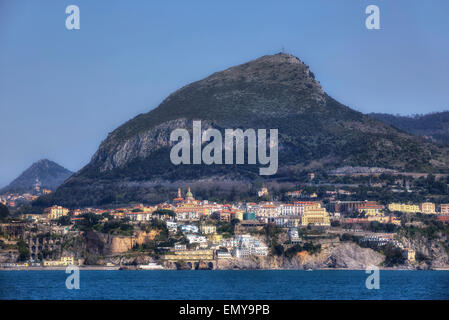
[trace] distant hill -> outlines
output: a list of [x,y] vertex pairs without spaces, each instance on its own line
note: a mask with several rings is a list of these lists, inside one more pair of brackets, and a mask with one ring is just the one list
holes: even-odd
[[445,111],[443,112],[431,113],[418,115],[404,116],[381,113],[370,113],[368,115],[411,134],[417,135],[441,144],[448,145],[449,147],[449,111]]
[[28,192],[33,191],[37,183],[43,188],[54,190],[64,182],[69,177],[74,173],[52,161],[46,159],[42,159],[34,163],[17,178],[4,188],[0,190],[0,194],[11,192]]
[[[280,53],[261,57],[255,60],[217,72],[204,79],[191,83],[169,95],[157,108],[145,114],[140,114],[113,131],[102,143],[89,164],[71,177],[50,196],[43,199],[45,205],[51,203],[73,206],[103,205],[113,203],[165,201],[170,193],[160,186],[175,188],[183,183],[196,184],[196,189],[203,188],[207,194],[215,191],[226,183],[242,182],[250,185],[257,181],[278,180],[294,182],[304,175],[304,170],[325,171],[347,166],[374,167],[403,171],[428,172],[449,172],[449,148],[438,145],[407,133],[343,105],[325,93],[308,66],[295,56]],[[211,126],[223,133],[226,128],[257,129],[279,129],[279,169],[275,176],[259,176],[259,165],[175,165],[170,162],[170,150],[174,143],[169,140],[170,134],[175,128],[185,128],[191,133],[192,120],[202,120],[203,129]]]

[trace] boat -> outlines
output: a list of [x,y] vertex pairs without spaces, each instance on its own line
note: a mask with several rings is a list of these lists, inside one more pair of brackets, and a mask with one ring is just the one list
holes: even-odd
[[138,269],[147,270],[160,270],[164,269],[164,267],[158,264],[154,263],[149,263],[145,265],[140,265],[139,264]]

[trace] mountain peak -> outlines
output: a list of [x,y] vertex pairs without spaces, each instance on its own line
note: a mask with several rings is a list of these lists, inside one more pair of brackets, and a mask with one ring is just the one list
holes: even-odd
[[273,63],[283,63],[300,64],[304,64],[299,58],[293,55],[288,53],[281,52],[276,54],[270,55],[266,55],[261,57],[255,60],[262,59],[267,61],[271,61]]
[[48,159],[41,159],[32,164],[35,165],[40,165],[38,166],[45,165],[52,165],[56,164],[57,165],[56,163]]
[[320,85],[315,79],[315,75],[310,70],[308,66],[295,56],[287,53],[280,53],[272,55],[266,55],[250,61],[246,63],[232,67],[222,71],[217,72],[202,81],[216,85],[218,80],[225,81],[236,81],[255,82],[269,84],[276,83],[283,86],[296,87],[297,90],[314,89],[320,94],[324,93]]
[[1,193],[14,192],[28,192],[33,190],[37,181],[40,183],[41,187],[54,190],[70,176],[72,175],[72,172],[52,161],[47,159],[40,159],[34,163],[17,178],[6,187],[1,190]]

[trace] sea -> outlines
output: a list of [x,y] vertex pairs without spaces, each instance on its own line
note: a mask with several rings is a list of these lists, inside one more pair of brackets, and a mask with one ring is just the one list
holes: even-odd
[[117,299],[122,300],[243,300],[368,300],[376,299],[397,300],[411,299],[426,300],[449,300],[449,271],[413,271],[379,270],[379,288],[368,289],[366,283],[369,276],[365,271],[325,270],[300,271],[296,270],[237,270],[192,271],[170,270],[117,270],[113,271],[81,270],[79,274],[79,288],[67,289],[66,278],[72,275],[63,271],[0,271],[0,299],[5,300],[39,299],[50,300],[94,299],[99,300]]

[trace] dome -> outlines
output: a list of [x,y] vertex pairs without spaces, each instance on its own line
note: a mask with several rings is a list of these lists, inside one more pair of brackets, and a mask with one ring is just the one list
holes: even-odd
[[192,193],[190,189],[190,187],[189,187],[187,192],[186,195],[186,200],[194,200],[193,194]]

